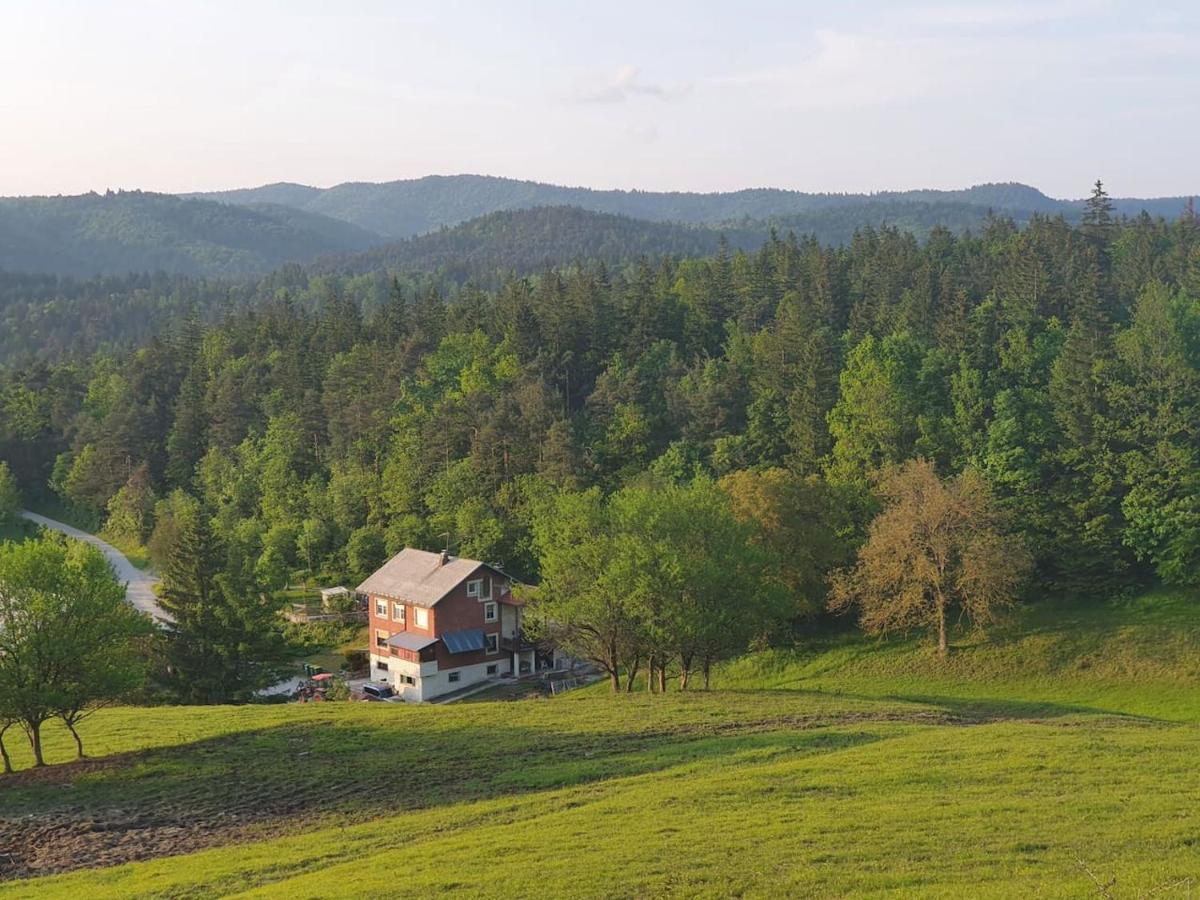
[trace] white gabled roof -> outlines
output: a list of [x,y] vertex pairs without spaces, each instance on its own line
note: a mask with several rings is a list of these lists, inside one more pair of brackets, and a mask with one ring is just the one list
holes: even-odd
[[443,562],[441,553],[406,548],[387,562],[357,587],[360,593],[382,596],[424,607],[432,607],[483,564],[479,561],[450,556]]

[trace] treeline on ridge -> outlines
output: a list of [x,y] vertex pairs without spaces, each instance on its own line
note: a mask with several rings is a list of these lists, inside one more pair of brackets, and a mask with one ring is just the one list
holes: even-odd
[[739,474],[777,480],[796,517],[791,533],[828,533],[838,538],[791,575],[798,611],[822,606],[830,568],[847,564],[878,504],[872,475],[887,464],[922,457],[946,474],[976,472],[1033,556],[1039,592],[1101,593],[1154,580],[1197,582],[1200,395],[1200,221],[1117,220],[1099,191],[1080,227],[1037,216],[1023,229],[996,217],[975,237],[935,229],[924,243],[894,228],[862,230],[843,248],[778,235],[753,254],[720,248],[708,258],[647,260],[615,270],[589,263],[507,280],[493,291],[467,286],[450,297],[395,283],[369,311],[334,277],[314,309],[298,304],[282,289],[264,303],[233,310],[213,323],[182,322],[135,351],[7,369],[0,377],[0,452],[27,493],[48,489],[162,553],[177,520],[201,508],[222,537],[222,567],[249,591],[279,589],[297,572],[332,580],[358,578],[402,546],[441,547],[448,533],[456,553],[500,563],[531,583],[540,577],[533,509],[548,495],[597,488],[603,496],[647,482],[683,485],[708,477],[734,489]]

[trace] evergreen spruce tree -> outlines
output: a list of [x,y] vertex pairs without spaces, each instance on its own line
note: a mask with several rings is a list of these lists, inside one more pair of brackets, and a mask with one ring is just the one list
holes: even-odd
[[221,540],[213,533],[203,510],[197,510],[180,528],[164,574],[161,603],[172,620],[167,626],[168,683],[184,703],[219,703],[245,701],[273,679],[283,659],[284,648],[272,605],[259,595],[255,585],[237,583],[224,573]]
[[1107,248],[1113,239],[1116,225],[1113,215],[1113,206],[1111,200],[1103,187],[1102,181],[1097,178],[1091,195],[1086,202],[1082,223],[1082,230],[1085,236],[1100,249]]
[[174,420],[166,442],[167,458],[165,473],[168,484],[172,487],[190,488],[195,474],[195,469],[207,446],[208,438],[208,420],[205,402],[205,375],[201,365],[193,364],[182,382],[175,403]]

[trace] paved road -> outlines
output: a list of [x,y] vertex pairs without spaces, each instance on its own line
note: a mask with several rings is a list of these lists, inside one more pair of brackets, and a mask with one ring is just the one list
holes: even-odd
[[61,532],[71,537],[91,544],[100,549],[111,563],[119,580],[126,582],[126,598],[133,606],[159,620],[170,621],[170,617],[159,605],[154,591],[155,575],[151,570],[141,570],[135,567],[121,551],[92,534],[80,530],[66,524],[26,510],[21,510],[21,516],[43,527]]

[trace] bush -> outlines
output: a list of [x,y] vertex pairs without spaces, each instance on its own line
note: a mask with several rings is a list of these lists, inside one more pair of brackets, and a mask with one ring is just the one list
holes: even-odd
[[343,667],[349,672],[354,673],[363,672],[369,668],[369,657],[366,650],[358,649],[348,650],[343,653],[344,660]]

